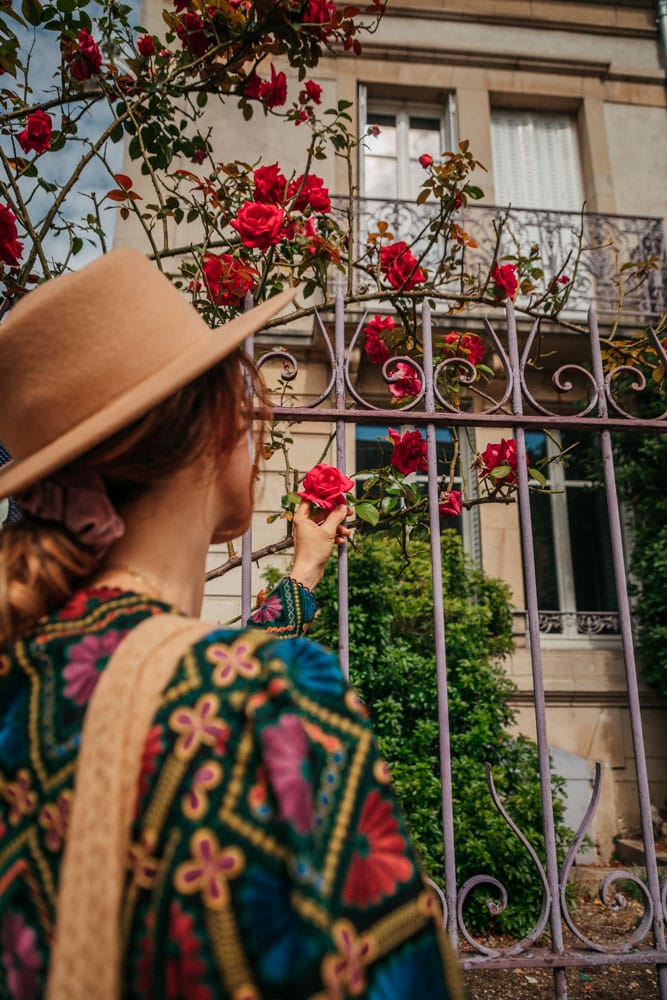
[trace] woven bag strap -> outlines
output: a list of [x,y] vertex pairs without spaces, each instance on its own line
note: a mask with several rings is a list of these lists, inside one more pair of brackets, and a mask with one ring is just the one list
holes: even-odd
[[120,908],[127,867],[129,840],[145,736],[159,705],[160,697],[186,649],[217,626],[199,620],[164,614],[145,619],[123,640],[104,671],[86,711],[75,777],[75,794],[58,889],[56,932],[50,963],[47,991],[47,1000],[117,1000],[121,995],[121,955]]

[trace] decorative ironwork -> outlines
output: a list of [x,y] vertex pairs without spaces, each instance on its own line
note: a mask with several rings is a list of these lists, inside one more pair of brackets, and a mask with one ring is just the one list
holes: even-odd
[[550,611],[540,610],[539,615],[539,629],[542,634],[560,634],[573,633],[582,636],[619,635],[620,631],[620,625],[618,613],[601,611],[578,611],[574,612]]
[[[502,336],[487,319],[482,332],[488,354],[494,354],[495,396],[479,394],[470,407],[475,387],[471,365],[463,358],[437,360],[429,306],[424,304],[419,338],[424,352],[419,362],[406,357],[392,359],[380,369],[387,401],[397,362],[405,363],[421,384],[409,406],[400,410],[403,420],[425,428],[429,462],[428,487],[434,598],[434,625],[440,743],[445,873],[444,886],[434,885],[442,905],[443,919],[455,944],[461,936],[474,951],[461,957],[464,966],[478,969],[543,967],[553,969],[555,998],[566,1000],[565,968],[632,962],[656,965],[660,999],[667,1000],[667,877],[660,881],[653,835],[650,797],[615,476],[610,432],[615,429],[667,433],[666,415],[645,419],[634,416],[645,385],[641,373],[622,366],[605,373],[595,315],[590,316],[590,364],[564,365],[555,372],[552,382],[560,398],[560,409],[545,404],[534,392],[527,374],[537,326],[532,329],[521,353],[512,304],[507,303]],[[491,948],[473,936],[465,923],[465,902],[484,885],[494,888],[500,899],[487,904],[490,913],[500,913],[508,904],[507,891],[499,880],[481,872],[457,888],[455,874],[455,845],[451,785],[451,752],[447,708],[447,659],[440,562],[436,431],[437,427],[495,427],[504,434],[512,427],[517,449],[518,502],[526,605],[525,618],[531,667],[543,813],[544,842],[539,854],[515,823],[494,787],[491,772],[486,768],[490,800],[529,855],[542,884],[541,906],[530,934],[502,951]],[[624,870],[611,873],[600,884],[600,899],[612,913],[624,908],[625,898],[614,888],[619,881],[631,882],[640,896],[644,909],[635,930],[613,944],[597,942],[581,931],[568,906],[566,889],[573,862],[594,817],[600,796],[601,770],[598,766],[589,807],[560,868],[553,806],[541,639],[544,634],[592,637],[619,635],[622,641],[629,723],[635,755],[636,786],[645,856],[645,878]],[[618,611],[541,611],[538,606],[526,448],[526,430],[551,428],[590,429],[598,434],[603,468]],[[276,407],[277,418],[336,425],[336,462],[346,469],[346,425],[350,423],[396,423],[397,410],[378,401],[378,379],[373,390],[359,374],[359,340],[365,320],[345,315],[342,297],[338,295],[334,317],[317,316],[316,328],[328,366],[325,390],[311,403]],[[606,219],[586,216],[586,225],[622,234],[627,251],[652,238],[652,248],[663,254],[662,233],[651,220]],[[339,554],[339,622],[341,666],[348,670],[347,554],[343,548]],[[259,363],[280,362],[285,386],[298,374],[298,359],[285,351],[270,350]],[[251,538],[244,538],[243,614],[247,615],[251,604],[250,576]],[[554,213],[532,213],[525,225],[554,223],[554,237],[570,223]],[[636,306],[647,313],[665,304],[662,285]],[[590,294],[598,299],[604,274],[591,274]],[[667,370],[667,354],[657,338],[653,338],[658,359]],[[575,935],[576,947],[566,945],[564,929]],[[548,929],[548,944],[537,942]]]
[[[542,294],[550,280],[563,271],[571,277],[580,239],[583,250],[566,308],[568,315],[578,314],[584,317],[591,304],[600,315],[616,314],[619,302],[618,287],[621,266],[628,262],[642,262],[655,257],[660,264],[637,289],[626,290],[623,305],[624,314],[632,319],[649,321],[667,310],[667,288],[665,276],[667,257],[662,219],[638,217],[514,208],[471,205],[461,212],[459,221],[480,246],[466,253],[466,267],[472,272],[487,273],[493,262],[488,250],[496,246],[496,228],[507,215],[497,255],[515,254],[518,246],[525,255],[535,243],[540,247],[544,278],[536,294]],[[431,219],[432,208],[428,203],[420,205],[413,201],[360,199],[354,204],[360,244],[365,243],[366,235],[377,230],[378,221],[385,221],[395,238],[411,241],[424,233]],[[423,266],[435,268],[440,260],[437,245],[424,257]]]

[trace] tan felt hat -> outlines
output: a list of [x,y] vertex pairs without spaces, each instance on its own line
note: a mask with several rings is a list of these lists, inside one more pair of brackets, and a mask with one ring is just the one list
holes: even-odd
[[143,414],[229,354],[291,301],[297,290],[287,290],[212,331],[193,307],[149,259],[136,249],[119,247],[75,272],[64,274],[42,284],[18,302],[0,328],[0,439],[14,458],[0,470],[0,498],[23,491],[27,486],[66,464]]

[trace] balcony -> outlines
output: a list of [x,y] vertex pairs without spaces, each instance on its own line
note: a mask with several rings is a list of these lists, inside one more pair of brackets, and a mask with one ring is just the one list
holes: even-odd
[[[592,304],[602,318],[616,316],[619,310],[619,276],[623,275],[625,287],[623,315],[627,321],[649,324],[667,310],[667,257],[662,219],[657,218],[548,211],[532,209],[511,209],[505,223],[497,255],[517,254],[517,246],[526,256],[532,244],[539,244],[544,278],[538,295],[545,290],[545,283],[559,273],[573,274],[580,232],[583,250],[566,307],[567,317],[583,317]],[[367,234],[377,230],[378,221],[386,222],[395,239],[411,240],[423,230],[431,217],[431,207],[410,201],[359,199],[356,204],[359,241],[364,244]],[[497,236],[496,229],[508,210],[492,206],[468,206],[457,220],[480,246],[466,253],[466,270],[484,275],[492,265]],[[637,282],[633,271],[620,271],[624,263],[645,261],[655,257],[658,265],[641,284]],[[426,267],[435,267],[440,259],[437,251],[433,250],[422,261]]]

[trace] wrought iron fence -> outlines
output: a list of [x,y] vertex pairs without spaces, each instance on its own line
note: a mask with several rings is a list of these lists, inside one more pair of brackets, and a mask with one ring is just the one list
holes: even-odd
[[[401,413],[401,420],[425,429],[429,468],[428,487],[439,730],[445,877],[442,885],[433,883],[443,907],[443,920],[459,952],[464,968],[477,970],[547,968],[553,971],[555,997],[567,1000],[566,969],[631,964],[654,966],[661,1000],[667,1000],[667,877],[660,877],[652,827],[651,801],[630,610],[611,432],[666,433],[667,415],[643,420],[619,392],[619,377],[629,369],[604,372],[596,315],[589,315],[590,365],[564,365],[552,375],[562,397],[569,395],[574,372],[584,381],[588,392],[568,416],[536,399],[527,377],[527,361],[537,325],[520,351],[512,305],[508,302],[502,333],[485,320],[486,343],[499,360],[504,383],[497,397],[476,413],[455,405],[440,384],[445,369],[457,371],[463,388],[470,379],[470,365],[462,357],[434,363],[431,312],[425,302],[422,315],[423,362],[407,359],[421,380],[421,391]],[[488,890],[499,892],[501,910],[508,902],[503,883],[483,871],[457,886],[447,677],[447,649],[442,580],[438,479],[436,473],[436,432],[441,426],[513,428],[518,460],[518,498],[526,604],[525,616],[532,675],[534,715],[539,761],[544,840],[544,861],[516,825],[494,787],[492,772],[487,768],[488,795],[531,859],[542,886],[542,904],[531,931],[505,948],[494,947],[473,934],[466,925],[465,906],[473,894]],[[533,428],[566,428],[594,430],[599,440],[606,496],[618,611],[607,617],[573,616],[577,631],[588,636],[616,630],[620,632],[640,820],[645,856],[645,875],[614,869],[600,884],[601,899],[612,912],[623,905],[618,892],[609,900],[619,880],[632,882],[641,901],[643,913],[633,932],[611,945],[584,933],[570,907],[567,889],[574,862],[593,819],[600,798],[601,766],[597,765],[590,802],[563,862],[559,864],[553,803],[548,731],[542,653],[543,633],[564,628],[566,615],[539,610],[526,454],[526,435]],[[341,469],[351,471],[346,450],[346,427],[351,423],[394,424],[397,414],[361,393],[353,362],[364,320],[350,330],[340,296],[333,317],[315,317],[330,375],[320,395],[307,404],[278,408],[275,416],[315,424],[334,424],[336,435],[336,462]],[[339,554],[339,607],[340,661],[347,674],[349,661],[347,581],[347,555],[343,548]],[[250,613],[252,536],[248,532],[243,545],[242,610],[244,621]],[[284,380],[295,378],[298,360],[282,348],[263,354],[258,363],[279,358]],[[646,385],[641,372],[629,372],[635,376],[631,391],[636,397]],[[667,354],[655,337],[655,349],[667,369]],[[566,928],[575,944],[567,943]]]
[[[498,227],[506,215],[497,255],[516,254],[519,247],[524,256],[534,244],[539,246],[544,276],[535,294],[542,295],[549,280],[560,274],[572,275],[580,242],[582,251],[567,306],[568,313],[585,315],[591,304],[600,315],[616,314],[619,309],[619,279],[623,274],[626,288],[622,304],[625,316],[633,321],[647,322],[667,311],[667,257],[662,219],[646,217],[632,217],[585,212],[567,212],[471,205],[461,212],[458,220],[480,245],[466,254],[466,266],[469,273],[487,274],[494,261],[489,253],[495,247]],[[385,221],[396,239],[411,240],[426,232],[432,217],[432,205],[419,205],[414,201],[359,199],[355,204],[359,244],[364,244],[368,234],[377,230],[378,221]],[[624,264],[648,261],[654,257],[658,266],[639,285],[631,275],[621,271]],[[436,267],[440,258],[437,243],[424,259],[425,266]]]

